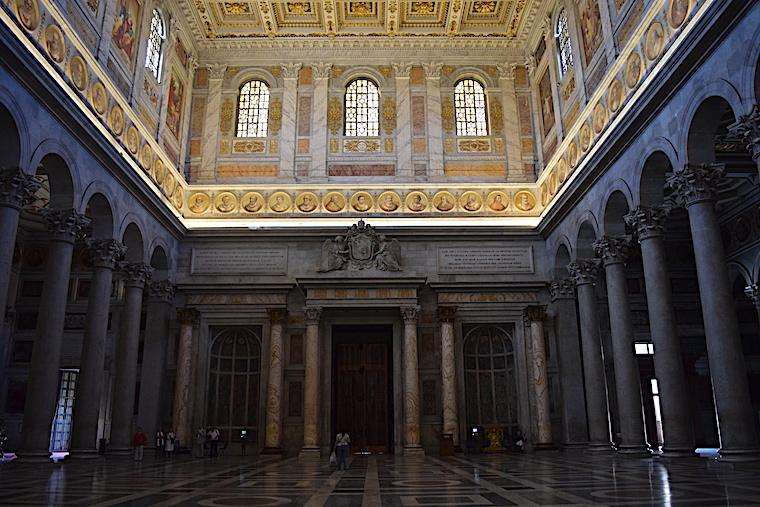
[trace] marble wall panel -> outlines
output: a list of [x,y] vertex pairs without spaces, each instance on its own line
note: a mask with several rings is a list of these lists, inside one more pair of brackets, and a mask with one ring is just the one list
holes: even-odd
[[311,96],[301,96],[298,100],[297,136],[309,136],[311,129]]
[[328,176],[393,176],[395,173],[395,165],[391,164],[358,164],[354,165],[338,164],[330,164],[328,168]]
[[194,84],[194,88],[199,89],[207,89],[208,85],[209,72],[207,68],[198,68],[195,75]]
[[444,167],[445,175],[450,176],[506,176],[506,166],[500,163],[482,164],[473,164],[447,163]]
[[425,136],[425,131],[426,120],[425,115],[425,96],[412,96],[412,136]]
[[278,166],[274,165],[220,165],[217,169],[218,178],[254,177],[272,177],[277,176],[278,170]]
[[191,111],[191,129],[190,133],[191,137],[197,137],[202,136],[205,117],[205,111],[206,101],[205,97],[194,97],[193,99]]
[[425,78],[424,69],[420,66],[413,66],[410,71],[410,85],[425,85]]

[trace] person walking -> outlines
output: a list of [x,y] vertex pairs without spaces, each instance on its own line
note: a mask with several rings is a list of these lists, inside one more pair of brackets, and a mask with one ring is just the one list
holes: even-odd
[[203,427],[199,427],[196,433],[195,441],[194,452],[196,458],[204,458],[204,448],[206,440],[206,431]]
[[155,438],[155,447],[156,457],[164,455],[165,436],[164,432],[159,428],[156,433]]
[[142,461],[144,452],[144,447],[147,441],[147,437],[143,431],[142,427],[138,427],[136,432],[133,437],[134,461],[138,462]]
[[211,431],[208,432],[208,435],[210,446],[209,458],[218,458],[218,449],[220,437],[220,432],[217,427],[213,427]]
[[168,429],[170,430],[166,433],[165,440],[164,450],[165,452],[165,456],[170,458],[173,457],[175,450],[175,443],[176,435],[173,429]]
[[348,468],[347,460],[349,455],[350,445],[350,439],[349,434],[345,431],[341,431],[336,435],[335,446],[334,444],[337,460],[337,464],[338,470],[347,470]]

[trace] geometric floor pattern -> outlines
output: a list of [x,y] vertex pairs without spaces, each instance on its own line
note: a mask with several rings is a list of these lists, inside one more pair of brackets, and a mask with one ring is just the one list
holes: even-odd
[[259,456],[246,458],[227,456],[214,461],[178,457],[170,460],[147,458],[140,464],[125,457],[110,457],[89,461],[69,460],[60,464],[7,463],[0,465],[0,506],[56,505],[69,506],[188,506],[233,507],[240,506],[377,507],[381,506],[414,507],[535,505],[548,506],[624,505],[629,506],[674,505],[702,506],[735,505],[760,505],[760,463],[728,464],[702,458],[669,461],[658,459],[628,459],[607,452],[602,454],[544,452],[522,455],[513,454],[410,458],[391,456],[355,456],[348,471],[337,471],[324,460],[318,461]]

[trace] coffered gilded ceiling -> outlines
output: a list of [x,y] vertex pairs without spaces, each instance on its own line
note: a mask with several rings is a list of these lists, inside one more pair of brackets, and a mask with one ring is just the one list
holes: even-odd
[[328,0],[318,1],[273,1],[179,0],[193,29],[201,43],[213,41],[269,37],[432,37],[437,36],[460,37],[484,37],[499,38],[516,42],[525,38],[534,20],[540,0],[484,0],[414,1],[407,0],[361,1]]

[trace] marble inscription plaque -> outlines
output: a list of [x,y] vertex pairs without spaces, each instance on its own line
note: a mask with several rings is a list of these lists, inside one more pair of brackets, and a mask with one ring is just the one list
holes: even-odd
[[497,247],[451,248],[438,248],[438,263],[439,273],[453,274],[458,273],[476,274],[481,273],[534,273],[532,246],[498,246]]
[[191,274],[285,274],[287,269],[287,247],[245,247],[238,249],[225,248],[221,249],[193,249],[191,268]]

